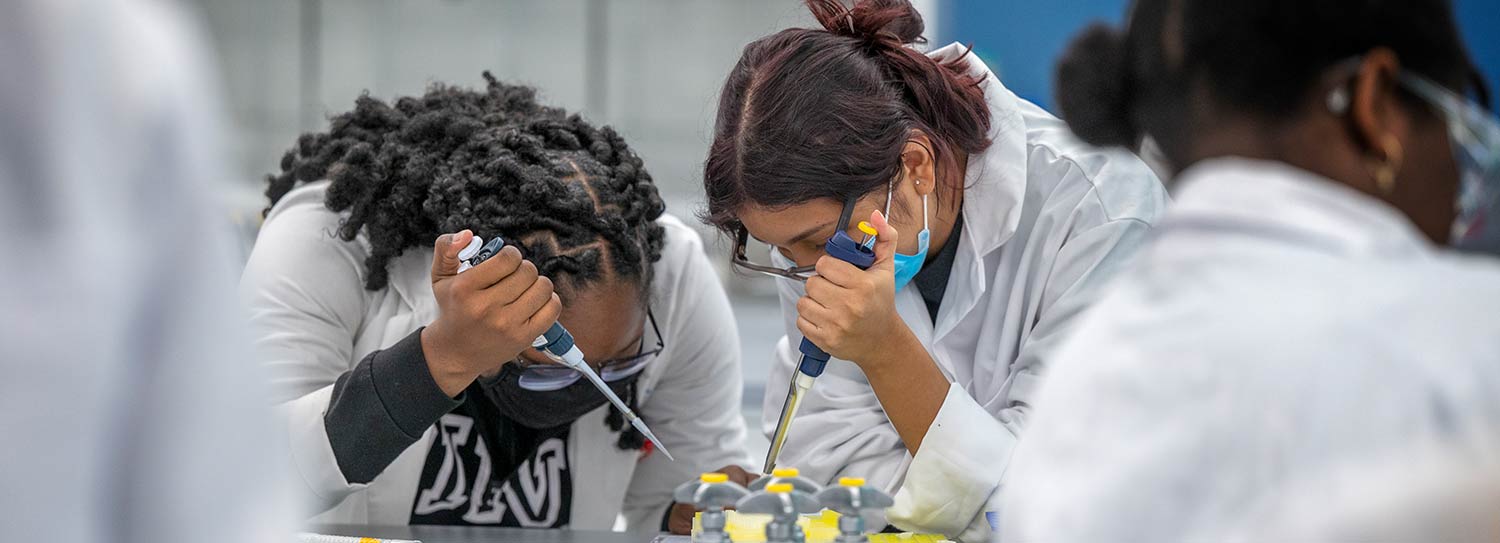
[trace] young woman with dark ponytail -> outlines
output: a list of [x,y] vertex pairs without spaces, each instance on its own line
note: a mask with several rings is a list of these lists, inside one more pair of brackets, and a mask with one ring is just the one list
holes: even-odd
[[[632,530],[655,532],[664,527],[673,487],[705,471],[745,464],[738,338],[724,292],[695,232],[668,214],[643,163],[616,132],[536,102],[534,89],[500,83],[486,74],[488,89],[479,92],[444,86],[390,103],[362,96],[354,110],[334,117],[327,131],[301,136],[269,183],[270,208],[241,283],[264,359],[282,386],[296,468],[320,507],[316,522],[388,524],[453,524],[610,529],[622,513]],[[530,347],[532,339],[557,320],[571,331],[588,361],[677,457],[675,463],[657,453],[579,373],[549,363]],[[499,255],[458,275],[458,252],[475,236],[504,238],[508,245]],[[676,508],[690,521],[691,508]]]
[[[1449,0],[1137,0],[1124,31],[1098,25],[1079,37],[1057,68],[1058,104],[1077,134],[1094,143],[1133,147],[1146,135],[1156,141],[1178,179],[1176,201],[1145,248],[1078,328],[1036,400],[1032,430],[1013,459],[1004,516],[1006,541],[1218,541],[1493,540],[1500,429],[1500,130],[1459,32]],[[1490,485],[1459,507],[1439,507],[1443,494],[1420,494],[1440,472],[1462,473]],[[1472,520],[1486,532],[1460,532],[1461,519]],[[1420,463],[1434,456],[1446,458],[1437,470]],[[1420,527],[1419,535],[1374,527]],[[1337,517],[1363,509],[1363,517]]]
[[[723,87],[713,141],[705,166],[706,220],[734,238],[738,268],[778,276],[787,335],[778,343],[764,406],[767,426],[775,426],[804,335],[835,357],[799,411],[778,461],[824,483],[858,475],[897,492],[890,520],[897,527],[984,541],[990,529],[985,515],[1011,452],[1027,425],[1030,402],[1059,343],[1110,276],[1144,239],[1167,197],[1148,167],[1128,153],[1095,149],[1075,139],[1058,119],[1009,92],[989,69],[957,43],[925,54],[912,46],[923,43],[921,16],[904,0],[860,0],[849,7],[835,0],[808,1],[822,29],[787,29],[749,44]],[[878,233],[875,264],[866,272],[824,254],[823,244],[840,228],[860,240],[859,222],[868,221]],[[752,239],[772,246],[770,261],[751,262],[744,248]]]

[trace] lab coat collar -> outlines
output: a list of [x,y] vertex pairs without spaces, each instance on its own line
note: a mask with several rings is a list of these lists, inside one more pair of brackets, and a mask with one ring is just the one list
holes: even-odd
[[[437,308],[435,300],[431,293],[431,251],[426,251],[419,247],[406,249],[400,256],[388,262],[388,283],[391,289],[409,306],[419,322],[430,322],[437,317]],[[367,243],[364,236],[360,236],[361,243]]]
[[965,177],[963,211],[964,230],[960,237],[969,242],[967,249],[979,258],[997,249],[1012,237],[1018,228],[1021,216],[1020,210],[1027,184],[1026,151],[1026,133],[1018,99],[976,55],[970,54],[969,48],[956,42],[928,53],[930,57],[941,62],[967,55],[968,74],[984,78],[981,84],[991,117],[988,135],[992,144],[983,152],[970,156]]
[[1172,215],[1161,225],[1165,231],[1210,224],[1234,227],[1245,225],[1250,230],[1326,251],[1350,254],[1372,254],[1409,257],[1429,252],[1435,247],[1402,213],[1383,201],[1324,177],[1280,162],[1235,158],[1219,158],[1200,163],[1181,173],[1179,194]]
[[[930,320],[916,318],[919,335],[931,334],[930,341],[942,340],[978,302],[988,288],[988,275],[983,264],[985,257],[1011,239],[1018,230],[1028,177],[1026,128],[1022,117],[1019,99],[1001,83],[997,76],[965,46],[954,43],[929,53],[930,57],[941,62],[967,55],[968,74],[982,78],[981,86],[990,112],[989,148],[969,157],[964,181],[963,230],[958,240],[960,252],[955,256],[954,267],[944,305],[933,328],[927,328]],[[907,314],[926,315],[926,308],[921,304],[919,295],[914,292],[896,301],[907,306]]]

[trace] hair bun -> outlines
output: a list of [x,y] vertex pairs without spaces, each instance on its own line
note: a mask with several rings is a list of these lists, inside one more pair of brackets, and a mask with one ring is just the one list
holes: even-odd
[[908,0],[856,0],[852,7],[846,7],[841,0],[806,0],[807,5],[822,27],[830,33],[873,41],[894,41],[902,44],[923,43],[924,22],[920,14]]
[[1073,132],[1083,140],[1093,145],[1135,147],[1141,135],[1132,118],[1132,83],[1124,35],[1105,24],[1094,24],[1083,31],[1067,48],[1057,65],[1055,79],[1055,100],[1062,118],[1068,123]]

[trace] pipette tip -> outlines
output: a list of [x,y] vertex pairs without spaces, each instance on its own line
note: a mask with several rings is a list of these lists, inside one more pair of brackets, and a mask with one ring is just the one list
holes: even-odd
[[655,448],[663,454],[671,461],[676,461],[672,455],[648,428],[640,418],[631,418],[630,422],[634,428],[641,432],[644,436],[654,444]]
[[574,348],[567,353],[562,358],[569,366],[580,372],[595,385],[598,390],[628,419],[631,425],[639,431],[648,439],[655,444],[656,449],[660,450],[671,462],[676,460],[666,449],[646,425],[629,407],[598,375],[591,367],[584,363],[581,352]]

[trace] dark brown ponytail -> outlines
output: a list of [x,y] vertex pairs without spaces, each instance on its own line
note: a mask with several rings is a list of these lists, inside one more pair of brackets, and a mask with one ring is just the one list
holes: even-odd
[[[788,29],[749,44],[731,72],[721,94],[714,138],[705,167],[705,187],[710,202],[704,220],[726,231],[738,228],[737,212],[747,203],[768,207],[791,205],[823,198],[841,200],[883,189],[900,171],[900,152],[914,130],[922,131],[933,141],[935,159],[948,173],[957,170],[956,156],[981,152],[988,147],[989,113],[980,76],[970,75],[966,54],[940,63],[907,45],[924,43],[922,18],[907,0],[860,0],[850,7],[837,0],[808,0],[807,5],[823,29]],[[961,183],[962,172],[947,175]]]

